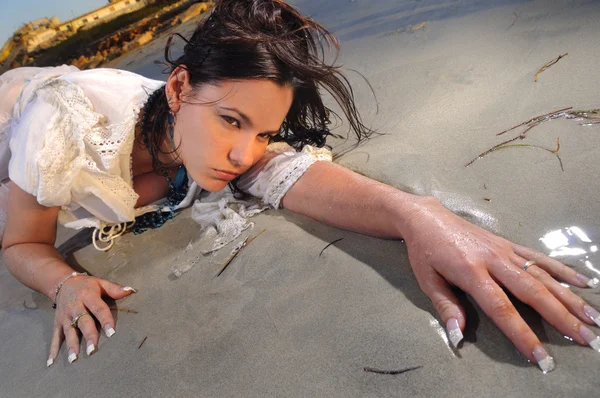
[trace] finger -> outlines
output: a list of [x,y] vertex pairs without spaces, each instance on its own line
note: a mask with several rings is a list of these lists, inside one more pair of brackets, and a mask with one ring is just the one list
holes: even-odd
[[78,334],[76,328],[72,327],[68,320],[63,326],[63,330],[68,351],[68,362],[71,363],[75,362],[78,358],[79,352],[79,339]]
[[49,357],[47,361],[47,367],[51,366],[56,358],[57,358],[61,343],[64,337],[62,326],[59,324],[55,324],[54,326],[52,339],[51,341],[50,352]]
[[86,353],[89,357],[96,352],[99,337],[97,328],[93,318],[91,314],[88,313],[79,319],[77,325],[83,336],[85,342],[86,348]]
[[99,283],[102,289],[102,294],[110,297],[116,300],[126,297],[134,293],[137,293],[137,290],[129,286],[124,287],[115,283],[106,280],[98,279]]
[[476,286],[458,286],[472,296],[482,309],[504,333],[521,353],[528,359],[537,363],[542,367],[541,361],[545,359],[543,352],[545,352],[542,344],[537,337],[526,323],[521,317],[502,288],[487,274],[487,278],[482,276]]
[[568,288],[557,282],[553,277],[540,267],[534,266],[530,266],[526,272],[536,279],[541,282],[556,299],[573,314],[577,316],[581,320],[591,325],[595,324],[600,326],[600,313]]
[[[99,322],[107,337],[110,337],[115,334],[115,324],[113,316],[107,304],[101,299],[97,296],[85,297],[84,300],[84,304],[96,318]],[[94,327],[95,330],[95,324]]]
[[585,340],[579,335],[579,328],[581,325],[581,321],[568,311],[562,303],[539,281],[526,271],[524,271],[513,264],[509,262],[501,262],[490,267],[492,276],[503,285],[522,302],[528,305],[538,312],[544,319],[562,333],[572,338],[580,344],[586,344]]
[[515,244],[513,244],[513,251],[518,255],[526,259],[532,260],[536,262],[536,264],[545,270],[554,277],[567,283],[580,287],[588,287],[595,288],[600,282],[595,278],[591,279],[581,274],[579,274],[574,270],[560,262],[539,252],[529,248]]
[[419,282],[422,290],[430,299],[434,307],[444,322],[450,343],[456,348],[463,338],[463,333],[466,323],[466,319],[463,308],[460,304],[458,299],[452,292],[448,283],[438,274],[434,270],[426,276],[422,276],[423,283]]

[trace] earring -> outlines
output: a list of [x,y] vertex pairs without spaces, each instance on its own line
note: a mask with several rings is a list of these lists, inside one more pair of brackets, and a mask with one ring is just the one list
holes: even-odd
[[170,140],[170,141],[173,151],[175,151],[176,147],[174,141],[174,130],[176,122],[176,116],[171,109],[170,109],[167,117],[168,125],[168,129]]

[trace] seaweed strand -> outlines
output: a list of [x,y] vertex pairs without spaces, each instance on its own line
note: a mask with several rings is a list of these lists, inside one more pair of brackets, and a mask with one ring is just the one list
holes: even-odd
[[549,117],[562,112],[567,111],[572,109],[572,107],[568,107],[563,109],[558,110],[542,115],[534,117],[527,121],[513,127],[509,129],[503,131],[495,135],[499,136],[505,133],[513,130],[524,125],[528,125],[530,123],[537,121],[542,121],[544,118]]

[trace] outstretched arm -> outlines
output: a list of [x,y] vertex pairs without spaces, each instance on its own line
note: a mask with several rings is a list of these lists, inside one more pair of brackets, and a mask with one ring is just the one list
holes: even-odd
[[326,162],[317,162],[311,166],[286,194],[283,199],[283,207],[337,227],[382,238],[402,238],[408,226],[409,219],[417,214],[427,203],[436,200],[432,198],[416,196],[368,178],[332,163]]
[[[557,261],[533,250],[517,245],[480,228],[451,213],[434,198],[415,196],[362,176],[332,163],[318,162],[310,167],[285,195],[282,202],[285,208],[338,227],[380,237],[405,239],[412,268],[422,290],[431,300],[447,327],[450,339],[456,345],[461,340],[466,320],[464,311],[449,285],[454,285],[471,295],[486,313],[528,359],[537,363],[543,371],[553,370],[554,363],[537,337],[517,312],[501,286],[507,289],[519,299],[532,307],[559,331],[581,344],[589,344],[600,352],[600,339],[583,323],[600,325],[600,314],[567,288],[558,283],[555,278],[579,287],[593,286],[594,282]],[[536,264],[524,270],[523,266],[531,259]]]

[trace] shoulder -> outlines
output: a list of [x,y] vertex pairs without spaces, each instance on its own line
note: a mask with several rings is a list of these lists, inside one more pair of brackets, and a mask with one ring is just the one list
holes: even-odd
[[118,122],[120,118],[124,116],[124,110],[138,111],[145,101],[149,93],[162,86],[163,82],[146,78],[138,74],[121,70],[104,68],[81,71],[73,67],[60,69],[60,75],[55,68],[50,68],[32,77],[24,87],[19,98],[14,110],[14,116],[19,117],[31,103],[36,101],[40,97],[62,99],[61,103],[68,108],[73,108],[85,102],[86,107],[91,107],[94,111],[107,117],[110,122]]
[[93,105],[95,111],[105,116],[109,123],[117,123],[122,116],[130,116],[132,111],[135,117],[150,93],[162,86],[165,82],[150,79],[135,73],[121,70],[101,68],[97,69],[76,72],[62,76],[60,80],[70,83],[80,88],[86,97]]

